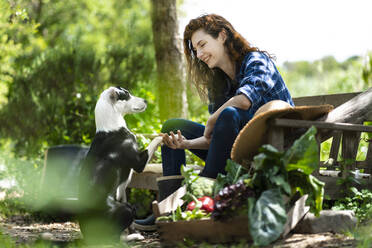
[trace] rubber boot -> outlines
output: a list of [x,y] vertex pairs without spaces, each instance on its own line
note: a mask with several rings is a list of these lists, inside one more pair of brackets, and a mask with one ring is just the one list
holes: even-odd
[[[182,182],[184,178],[185,177],[178,175],[174,175],[176,176],[166,176],[157,178],[158,190],[159,188],[158,197],[158,202],[162,201],[164,199],[181,187]],[[152,214],[145,219],[139,220],[135,220],[133,224],[133,227],[138,230],[145,231],[156,231],[156,227],[155,223],[156,217]]]

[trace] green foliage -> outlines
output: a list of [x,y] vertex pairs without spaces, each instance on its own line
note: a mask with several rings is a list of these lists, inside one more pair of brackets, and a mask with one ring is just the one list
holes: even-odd
[[0,108],[1,110],[1,105],[7,102],[5,95],[7,93],[7,89],[6,85],[12,82],[12,77],[11,75],[15,73],[16,69],[15,57],[22,52],[26,48],[33,33],[36,31],[37,25],[34,21],[31,21],[25,9],[15,2],[12,6],[9,1],[4,0],[0,0],[0,72]]
[[[2,131],[5,137],[12,137],[15,141],[15,147],[19,155],[37,154],[40,150],[45,148],[45,144],[81,143],[90,142],[91,138],[94,133],[94,107],[96,99],[92,98],[94,92],[98,92],[103,88],[99,88],[96,82],[100,82],[98,74],[101,65],[92,52],[71,48],[56,48],[42,53],[36,60],[30,69],[30,73],[21,74],[14,78],[14,82],[9,86],[8,103],[0,114],[0,118],[3,123]],[[96,72],[91,74],[91,69]],[[22,118],[19,117],[22,112]]]
[[[29,41],[17,38],[19,32],[29,23],[21,23],[11,26],[4,18],[0,22],[12,33],[17,34],[13,40],[22,41],[23,50],[17,48],[13,54],[11,67],[14,70],[6,71],[7,79],[5,87],[2,83],[0,91],[7,93],[7,101],[0,111],[0,122],[5,124],[0,127],[1,138],[8,137],[14,140],[14,148],[18,156],[40,156],[42,151],[48,146],[60,144],[89,144],[94,133],[94,108],[97,97],[104,88],[110,85],[119,85],[129,89],[133,94],[146,99],[149,103],[147,112],[127,117],[128,126],[142,133],[152,133],[159,130],[158,111],[155,105],[155,94],[152,87],[155,65],[151,34],[151,23],[148,15],[149,3],[140,1],[108,1],[104,3],[88,0],[75,2],[70,0],[62,2],[49,1],[39,2],[34,5],[27,1],[19,1],[24,18],[29,15],[32,22],[38,22],[36,32],[25,31]],[[7,3],[8,11],[4,16],[11,15],[18,10]],[[0,70],[0,77],[6,73]]]
[[267,245],[274,241],[280,236],[284,229],[285,224],[287,219],[287,215],[285,211],[284,202],[281,193],[279,189],[271,189],[263,192],[257,201],[253,198],[248,199],[249,205],[248,213],[249,219],[250,233],[254,240],[254,244],[259,246]]
[[37,158],[31,159],[21,158],[16,156],[12,151],[11,143],[5,143],[0,142],[2,149],[0,152],[0,163],[1,167],[0,178],[8,180],[15,183],[5,190],[7,195],[22,196],[22,198],[16,198],[7,202],[3,202],[3,204],[14,204],[14,206],[19,206],[19,208],[15,208],[3,209],[4,210],[3,214],[7,215],[8,210],[10,215],[14,209],[16,211],[23,209],[27,207],[25,204],[35,201],[37,198],[37,191],[40,185],[41,171],[40,169],[43,162],[42,160]]
[[370,53],[366,56],[365,63],[362,73],[362,79],[364,80],[365,84],[369,86],[370,88],[372,85],[372,52],[368,52]]
[[[308,131],[297,140],[290,149],[283,153],[270,145],[265,145],[260,148],[260,153],[254,157],[252,179],[249,183],[259,197],[257,201],[253,199],[249,200],[248,210],[248,215],[250,230],[254,232],[253,238],[256,245],[265,245],[278,238],[282,232],[286,219],[285,206],[282,200],[284,195],[293,196],[298,192],[302,195],[309,194],[306,204],[310,206],[310,211],[318,215],[322,208],[323,194],[323,189],[324,183],[319,181],[311,175],[314,169],[314,164],[317,160],[317,144],[315,140],[316,127],[311,127]],[[254,218],[258,218],[262,221],[259,225],[256,222]],[[268,216],[263,218],[261,214]]]
[[299,139],[295,141],[291,148],[287,150],[283,158],[283,160],[286,165],[286,169],[288,172],[288,179],[291,185],[292,192],[299,191],[301,195],[310,194],[306,202],[310,207],[310,211],[318,215],[322,208],[324,189],[324,183],[315,178],[311,174],[314,170],[318,168],[319,163],[318,154],[318,146],[315,138],[316,132],[316,128],[312,127],[303,135]]
[[217,195],[219,191],[225,187],[225,186],[234,184],[241,180],[247,179],[249,176],[248,172],[245,168],[233,161],[229,159],[228,158],[227,163],[225,168],[226,172],[226,175],[220,173],[218,174],[215,182],[213,191],[215,196]]
[[370,74],[367,64],[363,66],[363,58],[357,56],[353,56],[342,62],[338,62],[334,57],[330,56],[325,57],[311,62],[307,61],[285,62],[279,69],[293,97],[315,95],[329,94],[351,92],[362,91],[367,89],[372,84],[363,81],[362,77],[365,77]]
[[130,188],[130,194],[129,192],[128,202],[134,205],[136,209],[136,215],[139,219],[147,217],[148,215],[152,213],[152,201],[156,199],[156,192],[145,189],[142,189]]
[[192,169],[194,168],[186,167],[182,165],[181,168],[181,173],[184,178],[183,184],[185,184],[187,188],[187,191],[193,196],[191,197],[187,197],[187,195],[185,200],[189,201],[193,200],[192,197],[193,198],[199,198],[205,196],[213,196],[214,180],[206,177],[203,177],[199,176],[197,172]]
[[305,203],[310,206],[310,212],[313,212],[317,217],[322,209],[323,200],[324,194],[324,186],[325,184],[313,176],[304,174],[297,170],[298,171],[293,171],[289,172],[288,177],[291,184],[292,188],[298,191],[302,195],[308,194],[309,195]]
[[372,229],[372,222],[370,221],[363,225],[359,225],[357,229],[352,233],[354,238],[357,240],[357,246],[355,247],[362,248],[370,248],[372,245],[372,235],[371,237]]
[[360,191],[353,187],[351,190],[353,192],[353,196],[350,197],[346,197],[337,201],[332,208],[334,210],[353,210],[355,214],[359,221],[359,222],[363,222],[368,220],[372,218],[372,193],[370,190],[364,189]]
[[[283,200],[286,195],[291,199],[298,193],[301,195],[309,194],[305,205],[310,205],[310,211],[317,215],[322,209],[323,196],[324,190],[323,191],[324,184],[311,175],[318,165],[318,146],[315,139],[316,127],[312,127],[304,134],[285,152],[280,152],[271,145],[263,145],[259,150],[259,154],[255,156],[249,172],[244,175],[241,166],[233,162],[229,161],[226,167],[227,176],[219,175],[216,181],[215,187],[220,188],[229,182],[233,183],[242,179],[247,186],[255,191],[255,198],[249,197],[246,205],[241,206],[242,210],[248,205],[248,212],[249,228],[253,238],[255,245],[266,245],[277,239],[281,234],[287,219],[286,210],[287,207]],[[285,203],[289,205],[291,201]]]
[[309,196],[306,202],[310,207],[310,211],[317,215],[318,215],[322,208],[324,189],[324,184],[310,174],[316,169],[319,162],[318,159],[318,147],[315,138],[316,128],[312,127],[293,144],[293,146],[284,153],[279,152],[273,147],[269,145],[265,145],[259,149],[260,153],[254,157],[254,172],[252,178],[251,184],[258,194],[270,189],[277,189],[284,194],[292,195],[296,192],[298,192],[302,195],[308,194]]
[[288,149],[284,155],[283,159],[286,166],[286,170],[289,171],[295,170],[299,170],[309,176],[314,170],[318,168],[319,164],[318,153],[318,147],[317,142],[315,137],[316,133],[316,128],[313,127],[308,130],[306,134],[301,136],[298,140],[296,140],[290,149]]
[[191,211],[182,211],[181,207],[179,205],[176,210],[177,211],[173,211],[170,215],[166,216],[161,216],[157,218],[157,221],[174,221],[172,222],[183,220],[187,221],[192,220],[196,220],[204,218],[209,218],[211,214],[212,213],[207,213],[206,211],[199,209],[201,208],[196,208]]
[[290,193],[290,186],[288,183],[288,177],[287,172],[285,167],[285,163],[282,162],[282,157],[285,155],[277,150],[277,149],[270,145],[263,145],[259,150],[260,153],[254,157],[254,170],[251,183],[254,189],[260,194],[260,193],[270,189],[276,188],[280,190],[280,192],[289,195]]

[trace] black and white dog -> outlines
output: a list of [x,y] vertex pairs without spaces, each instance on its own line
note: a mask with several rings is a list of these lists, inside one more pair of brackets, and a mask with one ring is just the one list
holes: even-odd
[[135,210],[126,200],[125,190],[131,179],[133,171],[142,172],[158,146],[161,142],[161,137],[156,137],[149,145],[146,150],[140,151],[139,150],[135,135],[128,130],[123,115],[128,114],[143,112],[147,106],[146,100],[131,95],[127,90],[120,87],[111,87],[102,92],[96,105],[95,110],[96,134],[81,168],[79,186],[79,199],[82,210],[78,217],[81,230],[85,238],[100,242],[104,235],[111,236],[110,239],[115,238],[119,239],[120,235],[125,228],[129,227],[135,216]]

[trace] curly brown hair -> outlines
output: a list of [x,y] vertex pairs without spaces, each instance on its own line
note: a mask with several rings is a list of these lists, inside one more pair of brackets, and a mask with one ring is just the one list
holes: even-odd
[[[187,71],[188,79],[195,85],[201,99],[205,101],[207,100],[208,93],[208,89],[213,89],[217,83],[221,80],[221,77],[224,72],[218,68],[210,69],[205,63],[198,59],[192,45],[191,38],[194,32],[200,29],[202,29],[208,34],[216,39],[221,31],[224,31],[226,35],[226,39],[224,45],[231,60],[235,62],[238,66],[241,64],[246,54],[252,51],[260,51],[257,47],[253,47],[249,42],[240,35],[226,19],[221,16],[214,14],[206,14],[194,19],[191,19],[189,23],[185,28],[183,42],[187,65]],[[209,92],[214,96],[213,92]],[[268,54],[269,57],[272,57]]]

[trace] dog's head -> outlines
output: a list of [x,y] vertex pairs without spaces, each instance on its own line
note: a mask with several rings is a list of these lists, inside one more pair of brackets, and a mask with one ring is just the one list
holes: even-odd
[[147,101],[141,98],[131,95],[128,90],[125,89],[119,86],[115,87],[111,87],[106,90],[101,94],[101,98],[102,98],[106,101],[110,102],[115,109],[122,115],[136,113],[145,111],[145,110],[147,106]]
[[137,113],[145,111],[147,104],[146,100],[132,95],[129,92],[129,91],[119,86],[115,87],[111,87],[107,89],[102,92],[98,101],[96,105],[95,112],[96,126],[98,130],[111,131],[126,125],[123,116],[127,114]]

